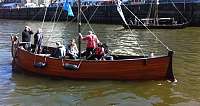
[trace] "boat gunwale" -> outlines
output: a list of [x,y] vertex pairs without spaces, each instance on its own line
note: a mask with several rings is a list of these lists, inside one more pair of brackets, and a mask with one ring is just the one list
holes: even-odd
[[[101,62],[99,61],[103,62],[107,62],[105,61],[109,62],[113,61],[114,62],[131,61],[144,60],[154,59],[161,58],[170,57],[167,55],[155,56],[149,57],[151,56],[148,56],[144,57],[146,56],[131,55],[130,54],[130,58],[128,59],[121,59],[107,60],[93,60],[79,59],[73,59],[63,58],[59,58],[48,56],[42,56],[39,54],[35,54],[24,49],[21,49],[23,48],[19,46],[18,49],[19,49],[24,52],[28,53],[34,56],[43,57],[55,60],[60,60],[62,59],[66,61],[71,61],[76,62],[80,61],[91,62]],[[126,55],[110,55],[113,56],[128,56]],[[133,58],[131,58],[131,56],[135,57]],[[52,46],[51,48],[53,48]]]

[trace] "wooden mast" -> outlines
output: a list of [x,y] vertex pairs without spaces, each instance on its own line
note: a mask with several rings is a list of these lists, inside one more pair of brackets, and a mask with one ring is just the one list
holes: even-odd
[[[78,0],[78,18],[77,16],[78,20],[77,18],[78,26],[78,36],[80,32],[81,34],[81,4],[80,0]],[[78,44],[79,54],[79,58],[81,58],[81,39],[79,35]]]

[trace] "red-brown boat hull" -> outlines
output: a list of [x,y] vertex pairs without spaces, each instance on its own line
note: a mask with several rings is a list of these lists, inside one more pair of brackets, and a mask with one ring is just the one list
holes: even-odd
[[[57,77],[63,77],[71,79],[89,79],[118,80],[162,80],[167,79],[174,80],[173,74],[172,71],[172,60],[171,56],[167,56],[148,58],[136,58],[132,59],[116,60],[107,60],[103,61],[89,60],[72,60],[66,59],[65,58],[64,63],[74,64],[76,65],[80,64],[79,70],[74,71],[63,68],[62,59],[59,59],[51,57],[46,57],[46,61],[45,62],[45,57],[37,55],[34,54],[22,49],[18,47],[16,55],[17,56],[13,58],[13,64],[16,68],[17,69],[23,69],[23,71],[39,74]],[[34,63],[39,62],[44,62],[48,63],[46,67],[40,68],[34,67]]]

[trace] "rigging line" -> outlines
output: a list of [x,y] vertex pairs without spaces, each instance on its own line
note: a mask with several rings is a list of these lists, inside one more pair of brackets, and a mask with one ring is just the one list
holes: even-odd
[[84,17],[87,22],[87,23],[92,31],[94,33],[95,33],[93,29],[90,24],[85,15],[82,11],[81,9],[81,13],[82,13]]
[[[98,5],[97,7],[91,16],[88,21],[90,22],[90,21],[95,14],[99,7]],[[84,32],[85,28],[85,26],[83,29]],[[94,30],[93,32],[95,33]],[[84,15],[84,17],[85,17],[85,16]]]
[[[98,6],[93,13],[89,20],[90,21],[94,15],[97,10],[99,6]],[[67,25],[71,23],[75,20],[77,16],[76,17],[71,20],[71,21],[66,24]],[[58,18],[59,19],[60,16],[62,12],[62,9],[61,11]],[[83,12],[87,10],[89,8],[87,8],[83,10]],[[84,26],[83,31],[85,28]],[[58,21],[58,20],[57,20],[57,21]]]
[[[137,43],[138,47],[139,47],[141,52],[144,57],[145,57],[144,51],[142,49],[136,37],[134,37],[134,38]],[[134,35],[134,34],[131,29],[129,25],[128,24],[128,28],[132,35]]]
[[[134,39],[137,43],[137,46],[141,49],[139,49],[144,57],[145,57],[144,51],[142,49],[136,37],[133,37]],[[126,24],[128,28],[132,35],[134,35],[131,29],[130,30],[130,26]],[[121,8],[121,4],[120,7]],[[121,10],[121,11],[122,11],[123,10]],[[122,12],[122,14],[123,14],[123,13]]]
[[[76,20],[78,16],[77,14],[77,16],[73,18],[73,19],[68,22],[67,22],[66,26],[70,24]],[[83,10],[83,12],[87,10],[89,8],[87,8]],[[76,3],[77,3],[77,2],[76,1]]]
[[47,9],[49,8],[45,7],[45,12],[42,23],[41,28],[42,30],[43,28],[44,22],[46,17]]
[[153,33],[142,21],[141,23],[141,20],[130,10],[122,3],[125,7],[137,20],[150,32],[156,39],[158,41],[169,51],[172,50],[167,46]]
[[89,17],[89,22],[95,14],[99,7],[98,5],[97,7],[90,18]]
[[[84,11],[86,11],[88,9],[88,5],[86,9],[84,9],[84,10],[83,12],[81,8],[80,10],[82,11],[80,11],[83,15],[87,23],[94,34],[95,34],[94,30],[93,29],[89,23],[89,22],[86,17],[84,13]],[[82,28],[85,29],[86,25]],[[79,4],[77,3],[76,1],[77,5]],[[93,15],[94,15],[94,14],[93,13]],[[92,15],[92,17],[93,17],[93,16]],[[91,17],[90,16],[90,18],[91,18]]]
[[[54,21],[56,16],[54,12],[53,18],[52,16],[51,18],[51,22],[53,22]],[[56,9],[57,9],[57,8],[56,7]]]
[[33,19],[41,12],[43,8],[42,8],[36,13],[37,14],[33,16],[31,20],[35,20]]
[[[56,11],[54,15],[54,20],[53,25],[50,31],[50,32],[53,32],[53,30],[55,26],[56,17],[58,9],[58,4],[56,10]],[[54,33],[51,33],[50,36],[49,36],[44,44],[47,44],[48,41],[53,34]]]
[[[137,43],[137,45],[140,49],[141,52],[144,57],[145,57],[144,51],[142,49],[136,37],[133,37]],[[129,25],[127,25],[128,28],[132,35],[134,35],[134,34],[131,29]]]
[[188,20],[181,12],[177,7],[173,1],[171,0],[170,0],[175,8],[184,19],[188,24]]
[[70,22],[66,21],[67,22],[66,26],[67,25],[73,22],[77,19],[77,16],[75,17],[71,20],[69,21]]
[[[62,9],[61,9],[56,21],[55,22],[56,16],[54,19],[54,23],[59,21],[60,17],[62,13]],[[53,27],[55,28],[55,27],[57,24]],[[53,30],[51,31],[49,32],[53,32]],[[56,12],[56,14],[57,14],[57,13]],[[56,30],[54,30],[54,31],[55,31]]]
[[62,9],[61,9],[57,19],[56,22],[58,22],[62,13]]

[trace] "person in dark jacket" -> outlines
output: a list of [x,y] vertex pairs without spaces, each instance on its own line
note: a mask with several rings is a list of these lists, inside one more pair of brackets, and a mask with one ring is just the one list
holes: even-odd
[[56,44],[57,48],[55,50],[53,54],[51,54],[51,56],[57,58],[61,58],[65,57],[66,51],[65,46],[60,43],[61,42],[56,42]]
[[22,41],[24,44],[23,45],[24,49],[30,51],[31,47],[31,42],[30,44],[31,40],[31,36],[33,33],[33,32],[29,26],[25,26],[25,28],[23,32],[22,33]]
[[41,49],[41,45],[43,40],[43,36],[42,29],[39,28],[35,34],[34,35],[34,53],[40,53]]

